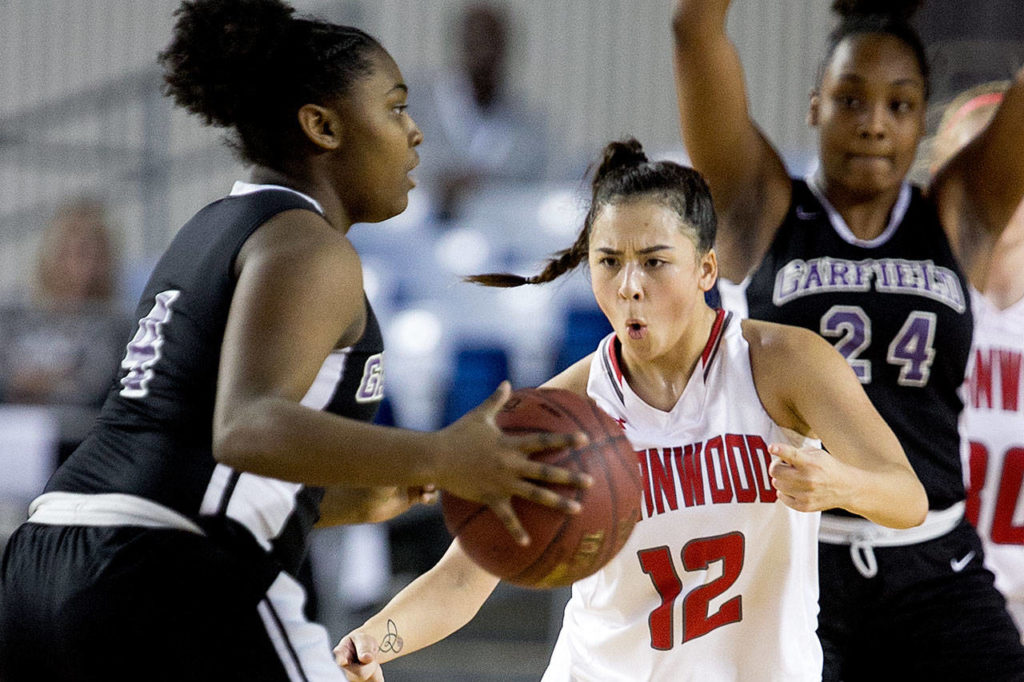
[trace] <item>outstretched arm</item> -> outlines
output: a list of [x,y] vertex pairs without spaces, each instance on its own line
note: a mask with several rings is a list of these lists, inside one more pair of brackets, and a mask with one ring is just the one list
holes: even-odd
[[379,666],[395,658],[421,649],[445,638],[470,622],[500,581],[479,567],[464,553],[456,540],[437,564],[406,587],[379,612],[342,639],[334,650],[337,662],[344,669],[349,680],[379,680]]
[[682,137],[692,164],[706,179],[712,192],[719,219],[719,270],[724,277],[738,283],[760,261],[785,214],[791,197],[791,182],[780,158],[750,117],[743,71],[738,54],[725,31],[729,0],[676,0],[673,19],[675,73]]
[[961,264],[973,284],[980,287],[984,281],[988,263],[996,243],[1024,198],[1024,106],[1024,67],[1017,74],[988,126],[949,160],[940,170],[932,182],[930,192],[936,201],[942,221]]
[[806,329],[744,319],[742,328],[748,341],[755,384],[764,407],[776,423],[821,440],[827,451],[814,448],[797,449],[787,444],[771,444],[770,451],[779,458],[769,468],[781,501],[798,511],[817,511],[841,507],[886,527],[903,528],[919,525],[929,509],[926,493],[908,461],[897,438],[873,406],[846,360],[825,339]]

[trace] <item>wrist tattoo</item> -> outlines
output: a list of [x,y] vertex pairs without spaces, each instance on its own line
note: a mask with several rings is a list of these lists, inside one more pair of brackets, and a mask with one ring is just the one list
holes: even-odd
[[388,653],[400,653],[404,644],[403,638],[398,633],[397,625],[392,619],[388,619],[386,627],[387,631],[385,635],[381,640],[379,647],[380,651]]

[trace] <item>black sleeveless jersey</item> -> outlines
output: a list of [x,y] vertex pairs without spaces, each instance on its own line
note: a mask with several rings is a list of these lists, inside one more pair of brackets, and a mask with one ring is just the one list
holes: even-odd
[[964,498],[959,449],[958,420],[963,406],[957,391],[963,382],[973,327],[967,283],[956,261],[932,203],[915,188],[905,186],[885,234],[870,242],[856,241],[836,212],[803,181],[794,180],[792,204],[763,261],[748,279],[745,294],[749,317],[808,328],[828,338],[850,363],[877,410],[894,431],[927,492],[932,509],[943,509]]
[[[324,490],[236,471],[215,462],[212,453],[212,422],[221,346],[236,281],[232,271],[241,246],[258,227],[280,212],[293,209],[318,210],[311,200],[288,189],[266,189],[225,198],[204,207],[180,230],[152,272],[137,309],[138,328],[127,349],[116,384],[112,387],[93,432],[49,481],[47,490],[86,493],[125,493],[147,498],[177,511],[207,528],[241,525],[288,570],[296,570],[304,554],[308,532],[316,520]],[[383,342],[377,321],[368,302],[366,332],[356,345],[331,352],[302,402],[307,406],[362,420],[372,420],[383,395]],[[363,296],[361,292],[338,291],[339,296]]]

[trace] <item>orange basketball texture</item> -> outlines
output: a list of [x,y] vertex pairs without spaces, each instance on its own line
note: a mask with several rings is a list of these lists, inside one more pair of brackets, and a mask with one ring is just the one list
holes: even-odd
[[556,492],[580,501],[582,508],[579,514],[572,515],[516,497],[511,502],[532,541],[525,547],[518,545],[493,512],[487,507],[446,493],[442,494],[442,510],[448,531],[458,537],[465,552],[482,568],[508,582],[526,587],[553,588],[568,585],[599,570],[622,548],[640,517],[641,481],[636,456],[621,427],[590,399],[562,389],[525,388],[515,391],[497,415],[496,422],[506,433],[519,434],[534,432],[569,433],[583,431],[589,436],[589,444],[575,449],[547,450],[533,455],[533,459],[572,470],[589,473],[595,481],[589,489],[579,489],[568,486],[551,486]]

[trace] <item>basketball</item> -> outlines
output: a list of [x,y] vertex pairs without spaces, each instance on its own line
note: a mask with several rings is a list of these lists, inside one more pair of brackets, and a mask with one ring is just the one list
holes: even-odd
[[594,484],[587,490],[553,484],[552,490],[578,501],[583,509],[577,514],[568,514],[515,496],[511,505],[531,538],[530,545],[518,545],[495,514],[486,506],[445,493],[441,496],[442,513],[449,532],[458,537],[465,552],[483,569],[510,583],[531,588],[552,588],[566,586],[599,570],[622,548],[640,517],[641,483],[636,456],[621,427],[591,400],[563,389],[526,388],[514,391],[497,416],[496,423],[508,434],[523,434],[533,432],[569,433],[581,431],[588,435],[589,444],[575,449],[546,450],[533,455],[532,459],[591,475]]

